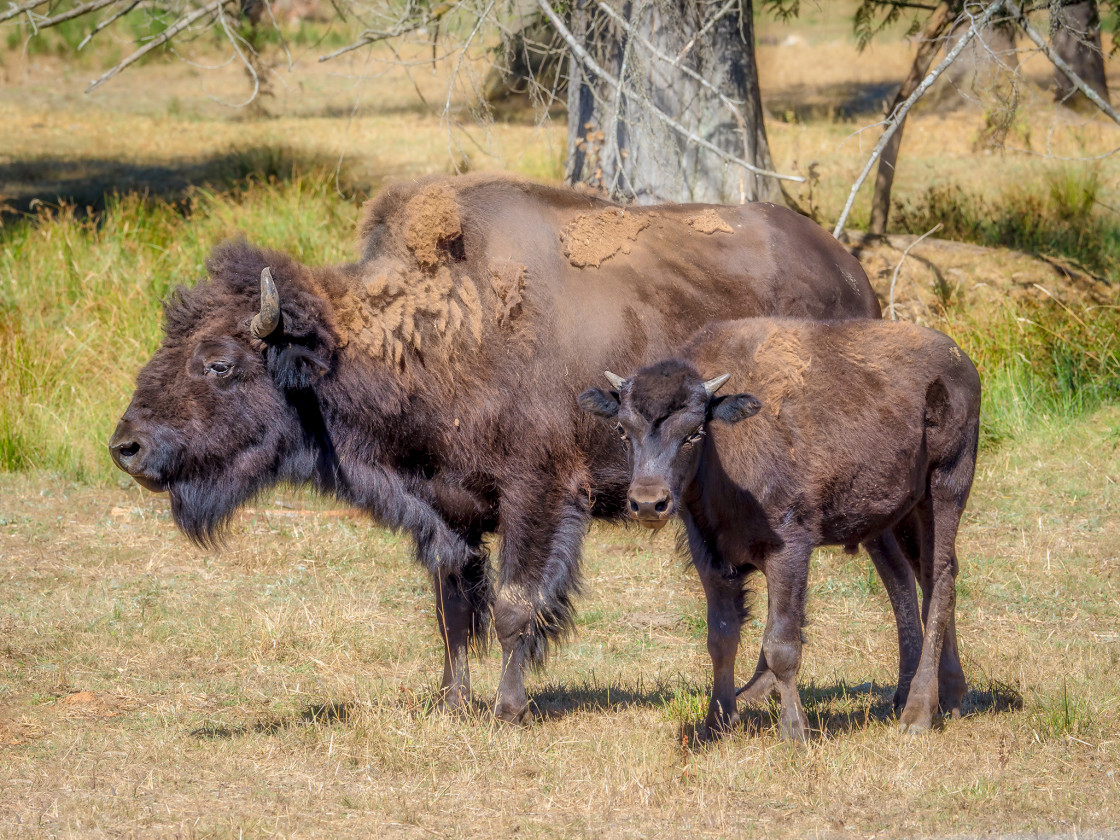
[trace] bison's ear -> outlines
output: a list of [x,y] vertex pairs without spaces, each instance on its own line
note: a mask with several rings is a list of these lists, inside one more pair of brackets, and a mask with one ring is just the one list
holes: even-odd
[[267,358],[268,369],[277,386],[284,390],[304,390],[312,387],[316,380],[330,369],[330,364],[323,351],[317,351],[298,344],[269,347]]
[[585,412],[606,418],[612,418],[616,416],[620,408],[619,396],[616,391],[606,391],[602,389],[592,388],[582,393],[578,398],[579,405]]
[[758,413],[761,408],[761,402],[751,394],[738,394],[713,398],[709,403],[709,410],[711,418],[730,424],[737,423]]

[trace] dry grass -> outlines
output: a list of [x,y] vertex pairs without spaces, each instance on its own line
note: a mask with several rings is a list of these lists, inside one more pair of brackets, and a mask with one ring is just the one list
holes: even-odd
[[[588,537],[578,635],[529,686],[539,718],[528,730],[495,725],[485,713],[463,720],[431,711],[439,652],[427,580],[410,559],[407,542],[353,517],[286,493],[243,515],[228,549],[217,555],[195,551],[171,527],[164,499],[138,491],[95,491],[36,476],[0,476],[0,568],[5,579],[0,614],[0,836],[256,837],[271,836],[683,836],[932,835],[1077,831],[1118,826],[1120,611],[1120,412],[1113,407],[1072,425],[1048,428],[982,459],[974,496],[961,536],[959,631],[970,686],[964,719],[921,737],[900,737],[888,718],[896,645],[886,599],[865,558],[824,551],[814,565],[802,696],[817,736],[806,750],[779,743],[769,709],[748,714],[748,730],[706,750],[682,747],[680,734],[702,714],[708,677],[699,582],[670,554],[670,540],[597,526]],[[498,660],[493,654],[475,666],[476,689],[486,699],[495,689]],[[754,619],[745,632],[740,674],[752,668],[761,626]]]

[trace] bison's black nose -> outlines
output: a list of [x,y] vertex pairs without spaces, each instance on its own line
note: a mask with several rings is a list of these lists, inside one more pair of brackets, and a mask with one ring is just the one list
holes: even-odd
[[121,420],[109,443],[109,450],[114,463],[143,486],[154,491],[161,491],[166,489],[163,483],[154,473],[151,463],[151,455],[152,447],[143,435],[135,431],[126,420]]

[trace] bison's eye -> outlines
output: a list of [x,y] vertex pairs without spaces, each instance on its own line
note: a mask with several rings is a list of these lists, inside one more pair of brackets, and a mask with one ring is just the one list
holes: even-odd
[[689,447],[701,441],[705,435],[705,429],[702,426],[684,440],[684,446]]
[[615,429],[621,440],[627,441],[627,434],[624,428],[621,424],[616,424]]
[[206,374],[221,378],[230,375],[233,370],[233,365],[224,361],[217,361],[207,364],[205,368]]

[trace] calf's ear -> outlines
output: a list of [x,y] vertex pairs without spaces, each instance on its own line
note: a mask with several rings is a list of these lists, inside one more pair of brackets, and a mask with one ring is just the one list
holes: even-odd
[[277,386],[284,390],[304,390],[310,388],[319,377],[330,369],[330,364],[321,348],[318,352],[298,343],[269,347],[267,358],[267,367]]
[[612,418],[616,416],[620,407],[618,393],[597,388],[585,390],[578,398],[579,405],[585,412],[607,418]]
[[751,394],[738,394],[712,398],[709,404],[709,411],[712,418],[729,424],[733,424],[757,414],[761,408],[761,402]]

